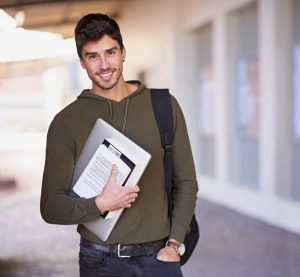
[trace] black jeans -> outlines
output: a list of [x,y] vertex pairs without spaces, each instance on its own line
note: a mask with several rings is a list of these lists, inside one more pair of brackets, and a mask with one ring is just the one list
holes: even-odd
[[79,258],[80,272],[80,277],[116,276],[121,277],[183,277],[179,262],[167,262],[161,261],[156,258],[157,254],[147,256],[124,258],[97,250],[89,248],[81,245],[80,248]]

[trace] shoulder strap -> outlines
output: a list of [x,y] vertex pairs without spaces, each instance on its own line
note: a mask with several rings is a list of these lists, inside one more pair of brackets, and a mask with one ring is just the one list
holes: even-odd
[[159,128],[161,140],[161,144],[164,150],[164,156],[165,178],[165,187],[167,195],[168,201],[168,215],[171,216],[172,206],[172,165],[171,154],[173,138],[173,123],[172,108],[171,103],[170,94],[168,89],[150,89],[152,104],[157,124]]

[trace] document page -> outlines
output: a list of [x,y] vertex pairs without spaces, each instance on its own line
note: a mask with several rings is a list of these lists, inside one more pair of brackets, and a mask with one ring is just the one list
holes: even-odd
[[118,171],[116,180],[118,185],[125,185],[126,182],[135,165],[126,157],[115,147],[106,140],[105,139],[101,145],[98,148],[91,159],[81,175],[77,181],[73,188],[74,192],[81,197],[88,198],[94,197],[99,194],[107,183],[112,169],[113,164],[117,165]]

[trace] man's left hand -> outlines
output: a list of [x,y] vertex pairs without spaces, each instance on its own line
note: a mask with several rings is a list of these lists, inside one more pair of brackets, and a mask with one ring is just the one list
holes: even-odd
[[158,252],[157,257],[158,260],[169,262],[178,262],[180,261],[180,257],[176,252],[176,250],[171,247],[166,246],[166,247],[163,248]]

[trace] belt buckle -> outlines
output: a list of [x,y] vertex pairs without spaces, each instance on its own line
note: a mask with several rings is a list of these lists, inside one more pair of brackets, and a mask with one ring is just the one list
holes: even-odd
[[132,256],[122,255],[120,253],[120,245],[119,243],[117,249],[118,253],[118,257],[125,258],[129,258]]

